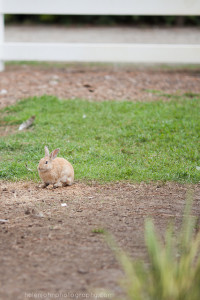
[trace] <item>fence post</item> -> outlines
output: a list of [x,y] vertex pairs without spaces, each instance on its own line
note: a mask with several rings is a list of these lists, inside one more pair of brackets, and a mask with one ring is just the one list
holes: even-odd
[[3,52],[4,35],[4,15],[1,11],[0,14],[0,72],[4,70]]

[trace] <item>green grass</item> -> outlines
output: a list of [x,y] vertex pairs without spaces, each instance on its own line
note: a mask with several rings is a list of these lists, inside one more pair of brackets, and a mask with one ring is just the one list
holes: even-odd
[[158,65],[153,64],[145,65],[147,64],[129,63],[119,63],[89,62],[65,62],[67,63],[59,62],[54,62],[38,61],[40,62],[34,61],[7,61],[9,62],[5,62],[5,66],[21,65],[25,65],[33,67],[37,67],[52,68],[52,67],[57,68],[65,68],[81,66],[82,67],[91,67],[91,66],[105,69],[105,68],[113,66],[120,69],[127,68],[130,70],[140,69],[141,67],[146,69],[147,70],[161,70],[172,71],[172,73],[175,69],[176,71],[180,70],[180,71],[184,70],[195,71],[200,69],[199,65],[195,64],[189,64],[186,66],[182,64],[156,64]]
[[105,232],[106,231],[102,228],[94,228],[92,231],[92,233],[100,234],[104,234]]
[[124,271],[124,277],[121,283],[121,285],[127,295],[122,299],[137,300],[200,300],[200,233],[198,221],[196,218],[190,215],[191,211],[191,201],[187,201],[186,207],[181,229],[177,231],[171,224],[168,228],[164,236],[164,242],[157,234],[152,220],[146,220],[145,225],[145,236],[146,246],[149,257],[148,266],[142,261],[134,261],[122,250],[118,247],[112,237],[107,234],[106,237],[108,243],[115,253],[118,260]]
[[[31,179],[38,180],[37,172],[30,172],[25,167],[26,162],[29,168],[36,170],[39,159],[44,156],[44,146],[48,145],[50,151],[58,147],[61,149],[59,156],[65,157],[74,165],[76,179],[87,180],[97,180],[102,182],[124,180],[130,180],[135,182],[156,180],[186,182],[200,182],[200,173],[196,168],[200,163],[200,154],[199,150],[200,140],[200,123],[199,119],[200,105],[200,95],[196,95],[192,98],[185,95],[169,102],[136,103],[130,102],[90,102],[82,100],[72,100],[64,101],[52,96],[37,97],[21,101],[16,105],[0,111],[0,127],[17,126],[14,133],[0,138],[0,178],[10,180]],[[32,115],[36,115],[35,123],[29,130],[21,132],[17,131],[18,125]]]

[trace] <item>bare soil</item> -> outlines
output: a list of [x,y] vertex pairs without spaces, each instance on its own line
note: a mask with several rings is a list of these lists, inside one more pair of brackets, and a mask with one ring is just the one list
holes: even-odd
[[[193,190],[194,200],[193,214],[199,216],[200,212],[200,185],[184,185],[173,183],[167,183],[135,184],[127,182],[120,182],[103,185],[93,182],[89,183],[77,182],[71,187],[55,189],[40,189],[37,182],[20,182],[16,183],[0,181],[0,220],[0,234],[0,299],[86,299],[97,299],[103,290],[106,300],[112,296],[125,298],[118,282],[122,278],[123,273],[112,251],[108,246],[101,233],[97,233],[100,228],[106,230],[114,236],[118,244],[130,254],[134,259],[141,258],[147,260],[147,255],[144,242],[144,220],[149,216],[154,219],[158,231],[162,237],[169,221],[175,220],[176,230],[180,227],[187,191]],[[49,67],[41,66],[14,65],[6,67],[6,72],[0,73],[0,108],[10,105],[21,99],[36,95],[51,94],[64,98],[83,98],[95,101],[109,100],[156,101],[161,97],[148,91],[149,89],[162,91],[166,93],[182,94],[186,92],[200,93],[200,70],[175,70],[150,69],[126,67],[86,66]],[[2,136],[8,133],[0,132]]]
[[93,232],[97,229],[105,229],[113,235],[119,245],[133,257],[146,259],[147,255],[144,244],[144,220],[149,216],[153,218],[162,237],[169,220],[175,220],[176,228],[180,227],[187,191],[192,190],[195,197],[193,214],[200,215],[200,186],[196,185],[187,186],[173,183],[132,184],[119,182],[114,184],[100,185],[96,183],[86,184],[79,182],[70,187],[55,189],[40,189],[36,183],[28,182],[11,183],[7,182],[0,182],[1,199],[0,204],[0,218],[9,221],[0,223],[0,254],[1,266],[0,270],[1,286],[1,299],[34,299],[34,294],[41,295],[47,299],[60,295],[59,299],[66,298],[73,299],[75,294],[80,298],[95,299],[102,289],[106,289],[106,298],[110,298],[112,293],[116,296],[123,295],[118,283],[123,274],[112,251],[105,241],[102,234]]
[[[150,90],[157,90],[172,94],[184,94],[185,92],[200,93],[200,68],[190,69],[167,69],[169,70],[150,68],[135,68],[131,66],[110,66],[96,65],[92,66],[82,65],[67,66],[63,64],[58,67],[33,66],[27,65],[6,66],[6,70],[0,74],[0,108],[13,104],[18,100],[32,96],[40,96],[45,94],[50,95],[55,95],[64,99],[73,99],[77,98],[86,99],[94,101],[112,100],[147,101],[160,100],[161,96],[154,93]],[[163,101],[168,101],[169,97],[162,97]]]

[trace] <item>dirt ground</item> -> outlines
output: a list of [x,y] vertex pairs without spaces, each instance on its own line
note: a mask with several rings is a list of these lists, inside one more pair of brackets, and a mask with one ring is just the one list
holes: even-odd
[[[180,226],[184,206],[188,191],[193,190],[194,200],[193,214],[199,216],[200,212],[200,185],[184,185],[173,183],[134,184],[127,182],[120,182],[103,185],[93,182],[89,183],[77,182],[70,187],[55,189],[40,189],[37,182],[21,182],[15,183],[0,181],[0,219],[6,220],[0,222],[0,299],[93,299],[107,299],[119,297],[124,294],[118,285],[123,273],[112,251],[104,240],[103,235],[93,231],[104,228],[114,236],[118,244],[134,258],[148,259],[144,244],[144,219],[150,215],[154,220],[159,232],[163,236],[166,226],[171,219],[175,220],[176,228]],[[136,101],[155,101],[160,98],[147,90],[161,90],[168,93],[200,92],[200,70],[173,70],[134,68],[127,67],[81,66],[55,67],[17,65],[6,67],[6,71],[0,74],[0,107],[4,107],[26,97],[47,94],[53,94],[63,98],[74,98],[78,97],[93,100],[120,100],[125,99]]]
[[[152,67],[146,68],[136,68],[129,66],[123,66],[117,65],[113,66],[93,65],[95,66],[79,65],[53,67],[22,65],[10,66],[6,66],[6,70],[0,74],[0,108],[13,104],[18,100],[32,96],[39,96],[45,94],[55,95],[61,98],[68,99],[81,98],[94,101],[111,100],[148,101],[158,100],[162,97],[151,92],[151,90],[157,90],[172,94],[182,94],[186,92],[200,93],[200,68],[190,69],[156,69]],[[167,97],[163,100],[168,101]]]
[[76,294],[80,298],[95,299],[104,288],[105,298],[111,298],[111,295],[120,296],[122,292],[119,287],[119,280],[123,275],[111,249],[107,245],[103,238],[102,234],[93,232],[96,229],[104,228],[114,236],[118,244],[135,258],[146,258],[143,234],[143,229],[145,217],[152,216],[162,236],[168,222],[173,219],[179,227],[186,197],[187,190],[193,190],[195,200],[193,214],[200,215],[200,186],[196,185],[188,186],[173,183],[161,184],[140,184],[120,183],[101,185],[95,183],[87,184],[77,182],[71,187],[56,189],[39,189],[36,183],[28,182],[13,183],[5,182],[0,182],[1,199],[0,206],[0,217],[9,221],[0,224],[0,233],[1,239],[0,252],[1,266],[0,270],[1,286],[1,299],[35,299],[34,294],[41,295],[47,299],[53,299],[60,293],[60,298],[74,299]]

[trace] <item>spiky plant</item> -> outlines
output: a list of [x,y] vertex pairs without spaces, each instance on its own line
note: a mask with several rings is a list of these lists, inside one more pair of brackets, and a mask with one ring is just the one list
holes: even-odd
[[200,254],[199,250],[200,244],[200,232],[196,227],[196,218],[190,215],[191,209],[191,201],[187,201],[181,229],[176,233],[172,225],[166,230],[164,242],[161,241],[156,233],[152,220],[148,219],[145,223],[145,237],[146,245],[149,257],[149,264],[145,264],[144,262],[133,262],[131,258],[124,252],[118,248],[114,242],[109,237],[108,239],[111,246],[114,250],[118,259],[121,264],[125,274],[125,276],[122,282],[122,286],[127,296],[127,299],[136,300],[200,300]]

